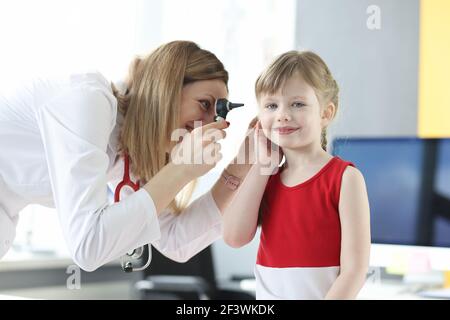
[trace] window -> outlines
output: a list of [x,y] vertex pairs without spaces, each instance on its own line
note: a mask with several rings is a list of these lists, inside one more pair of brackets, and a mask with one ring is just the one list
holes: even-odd
[[[97,69],[112,79],[119,79],[127,71],[128,63],[136,50],[136,20],[138,0],[98,0],[94,1],[80,0],[42,0],[38,1],[26,0],[9,0],[0,2],[0,39],[2,39],[2,50],[0,54],[0,86],[6,86],[12,83],[16,83],[36,75],[49,75],[66,71]],[[27,258],[31,252],[34,257],[54,255],[68,255],[55,210],[31,204],[21,212],[14,246],[5,259]]]

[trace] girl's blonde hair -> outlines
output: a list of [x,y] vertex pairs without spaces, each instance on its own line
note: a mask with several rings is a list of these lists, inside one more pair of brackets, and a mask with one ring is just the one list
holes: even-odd
[[[321,106],[325,106],[331,102],[335,105],[337,111],[339,100],[339,88],[328,67],[324,61],[316,54],[310,51],[297,51],[293,50],[285,53],[276,58],[261,74],[257,79],[255,86],[255,94],[258,99],[263,93],[273,94],[279,91],[287,80],[292,76],[297,73],[313,88]],[[323,128],[321,136],[321,144],[323,149],[327,151],[327,129]]]
[[[112,85],[114,94],[118,101],[118,109],[124,116],[124,121],[120,139],[120,150],[122,154],[128,153],[131,161],[131,170],[144,184],[161,170],[170,160],[165,150],[170,143],[171,134],[179,124],[179,120],[182,90],[184,85],[197,81],[219,79],[228,85],[228,74],[220,60],[212,53],[189,41],[174,41],[161,46],[147,56],[137,57],[131,64],[126,82],[127,90],[122,94]],[[195,187],[195,180],[178,195],[180,199],[171,201],[170,207],[177,215],[187,206]]]

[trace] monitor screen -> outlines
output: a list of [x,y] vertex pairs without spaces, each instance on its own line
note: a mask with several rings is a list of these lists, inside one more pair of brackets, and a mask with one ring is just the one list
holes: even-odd
[[[435,184],[435,191],[440,195],[450,200],[450,139],[443,139],[439,141],[437,157],[436,177]],[[441,212],[437,212],[434,222],[434,245],[450,247],[450,211],[444,210]]]
[[[352,162],[364,175],[367,187],[371,212],[371,234],[373,243],[390,244],[432,246],[450,246],[450,220],[433,212],[431,230],[424,231],[432,236],[427,244],[420,237],[424,227],[421,222],[424,198],[421,194],[427,190],[436,190],[450,198],[450,140],[438,140],[436,168],[434,186],[427,186],[423,174],[424,155],[429,151],[425,147],[427,140],[412,138],[338,138],[333,141],[333,154]],[[432,207],[431,196],[427,202],[426,207]]]

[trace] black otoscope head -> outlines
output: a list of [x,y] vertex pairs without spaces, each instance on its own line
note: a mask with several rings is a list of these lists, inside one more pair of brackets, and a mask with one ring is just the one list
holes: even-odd
[[245,105],[244,104],[238,103],[232,103],[226,99],[217,99],[216,102],[215,107],[216,115],[214,119],[216,121],[220,120],[221,119],[226,119],[228,112],[235,108],[241,107]]

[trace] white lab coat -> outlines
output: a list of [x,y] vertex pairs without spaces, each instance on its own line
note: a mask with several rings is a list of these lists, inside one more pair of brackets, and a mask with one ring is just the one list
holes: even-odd
[[181,215],[176,216],[166,210],[157,217],[154,203],[149,194],[142,189],[114,204],[108,194],[108,184],[112,191],[123,176],[123,161],[117,158],[117,145],[122,119],[117,111],[117,101],[113,95],[109,82],[98,72],[71,75],[55,79],[38,79],[8,92],[0,92],[0,258],[8,251],[14,239],[20,210],[33,203],[56,208],[67,245],[74,261],[84,270],[91,271],[108,262],[118,258],[134,248],[150,243],[171,259],[184,262],[221,236],[221,216],[210,191],[192,202]]

